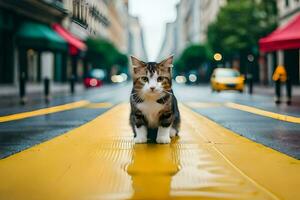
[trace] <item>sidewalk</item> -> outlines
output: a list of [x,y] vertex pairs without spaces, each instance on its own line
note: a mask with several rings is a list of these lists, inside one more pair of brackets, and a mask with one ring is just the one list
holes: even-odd
[[[7,96],[18,96],[19,94],[19,86],[17,85],[0,85],[0,97]],[[55,94],[56,93],[66,93],[70,92],[70,84],[68,83],[52,83],[50,87],[50,89],[51,93]],[[43,94],[44,90],[44,85],[41,83],[29,83],[27,84],[26,85],[26,90],[28,95],[35,94]],[[81,84],[77,84],[76,87],[76,89],[82,91],[83,89],[83,85]]]
[[[14,105],[18,105],[20,103],[19,90],[19,86],[17,85],[0,85],[0,108],[6,107]],[[26,86],[26,96],[28,104],[40,102],[44,102],[44,85],[41,83],[28,83]],[[50,97],[64,96],[68,96],[71,95],[70,90],[70,85],[67,83],[52,83],[50,86]],[[77,84],[75,90],[75,95],[84,91],[84,88],[83,84]]]
[[[275,86],[253,85],[253,94],[255,95],[259,95],[266,96],[275,97]],[[292,104],[296,106],[300,106],[300,86],[298,85],[296,86],[292,86]],[[281,90],[281,98],[283,102],[284,103],[286,99],[286,89],[285,85],[282,85]],[[245,92],[248,93],[248,87],[246,84],[245,88]]]
[[[270,86],[258,85],[254,85],[253,88],[254,94],[259,94],[271,96],[272,94],[274,97],[275,93],[275,86]],[[295,97],[300,97],[300,86],[293,86],[292,89],[292,96]],[[285,96],[286,94],[286,88],[284,84],[281,88],[282,96]],[[248,87],[246,90],[247,91]],[[246,86],[247,88],[247,85]]]

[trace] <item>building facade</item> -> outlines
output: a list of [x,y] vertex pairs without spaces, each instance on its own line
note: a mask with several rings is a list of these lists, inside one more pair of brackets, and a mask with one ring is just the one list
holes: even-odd
[[166,24],[165,33],[163,40],[163,42],[161,46],[160,50],[157,56],[157,60],[161,60],[167,57],[167,56],[175,54],[176,48],[175,43],[176,45],[176,24],[175,22],[171,22]]
[[108,29],[110,22],[108,18],[109,14],[108,3],[110,1],[88,0],[63,0],[64,6],[68,13],[69,17],[65,18],[64,22],[64,26],[69,30],[75,35],[80,38],[84,40],[88,37],[93,36],[100,36],[104,38],[108,38],[109,34]]
[[[46,77],[53,81],[63,82],[69,80],[71,75],[75,71],[76,76],[82,77],[84,73],[85,65],[83,58],[81,54],[69,57],[68,45],[52,28],[53,24],[58,24],[75,36],[83,41],[90,37],[97,37],[106,39],[110,41],[123,53],[127,53],[128,47],[128,0],[24,0],[22,1],[0,1],[0,40],[1,44],[4,48],[0,48],[0,84],[13,84],[18,85],[23,70],[25,75],[24,76],[27,82],[40,82]],[[36,38],[31,30],[37,30],[37,26],[55,36],[58,41],[51,41],[51,38],[42,38],[48,41],[49,47],[41,44],[46,41],[39,41]],[[59,42],[65,43],[59,46]]]
[[127,49],[127,35],[128,13],[128,0],[64,0],[64,4],[69,14],[69,18],[65,18],[64,24],[72,33],[84,40],[88,37],[100,37],[106,39],[110,41],[121,51],[125,53]]
[[[110,13],[109,8],[111,1],[105,0],[63,0],[64,7],[68,13],[68,17],[65,18],[62,25],[74,35],[79,38],[83,41],[90,37],[97,37],[102,38],[107,40],[111,40],[110,36],[110,32],[111,20],[109,19]],[[69,78],[73,74],[77,80],[84,76],[87,72],[88,68],[87,64],[81,55],[66,58],[68,62],[65,63],[67,71],[66,73]]]
[[127,53],[128,47],[128,19],[129,15],[128,10],[128,1],[126,0],[110,0],[112,1],[108,1],[110,25],[109,28],[109,40],[118,48],[120,52],[125,53]]
[[281,26],[284,25],[294,17],[298,14],[299,14],[300,10],[300,1],[298,0],[277,0],[277,5],[279,17],[279,23]]
[[[2,47],[0,49],[0,83],[5,84],[17,84],[21,78],[31,81],[41,81],[43,73],[41,64],[43,59],[49,60],[49,52],[52,52],[52,58],[54,52],[61,52],[65,51],[67,46],[60,37],[51,30],[51,24],[56,23],[61,23],[63,19],[67,16],[67,11],[64,9],[62,0],[26,0],[22,1],[0,1],[0,42]],[[42,37],[42,31],[53,36],[52,44],[47,43],[43,43],[44,39],[50,41],[51,37]],[[51,59],[51,63],[47,62],[47,65],[54,66],[54,61]],[[51,73],[57,69],[51,68]],[[30,30],[36,30],[35,34]]]
[[226,0],[201,0],[200,9],[200,25],[201,23],[200,30],[200,42],[202,43],[206,41],[207,35],[207,29],[210,24],[215,21],[221,7],[222,7],[226,4]]
[[143,30],[139,21],[139,17],[129,16],[128,31],[128,54],[132,55],[142,60],[147,61],[148,59],[145,47],[144,37]]
[[[185,48],[191,44],[204,43],[206,40],[207,29],[210,23],[212,23],[216,18],[220,8],[226,4],[226,0],[181,0],[176,6],[177,17],[175,22],[166,24],[166,31],[164,39],[162,43],[161,50],[158,56],[159,57],[163,55],[175,53],[175,57],[180,55]],[[172,36],[174,43],[172,48],[167,45],[171,45],[169,41]]]

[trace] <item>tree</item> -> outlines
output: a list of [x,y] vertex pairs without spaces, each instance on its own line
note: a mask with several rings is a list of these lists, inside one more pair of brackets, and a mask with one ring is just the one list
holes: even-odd
[[260,26],[262,27],[261,32],[261,36],[265,36],[271,32],[276,29],[277,25],[278,15],[277,6],[277,2],[276,0],[272,0],[264,1],[263,0],[259,2],[258,6],[260,21]]
[[177,71],[181,72],[198,69],[202,64],[209,61],[211,57],[211,54],[209,50],[206,46],[198,44],[193,44],[185,49],[178,60],[175,62],[175,66]]
[[88,49],[86,56],[87,60],[94,66],[92,67],[99,67],[107,69],[109,69],[114,65],[118,65],[123,66],[121,67],[127,66],[128,62],[127,56],[119,52],[113,44],[106,40],[102,39],[88,38],[86,42]]
[[230,60],[236,56],[245,59],[248,54],[258,55],[258,40],[273,30],[276,26],[277,9],[276,8],[276,0],[261,1],[249,0],[229,0],[226,6],[221,9],[217,17],[217,20],[208,27],[207,33],[209,46],[213,49],[214,52],[221,52],[225,58],[225,59]]
[[122,66],[123,67],[128,65],[128,59],[127,55],[120,53],[118,53],[116,57],[116,64]]

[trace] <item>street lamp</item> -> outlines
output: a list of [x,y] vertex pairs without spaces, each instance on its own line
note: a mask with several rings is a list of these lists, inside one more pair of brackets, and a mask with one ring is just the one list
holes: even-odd
[[222,55],[219,53],[215,53],[214,56],[214,60],[217,61],[221,61],[222,59]]

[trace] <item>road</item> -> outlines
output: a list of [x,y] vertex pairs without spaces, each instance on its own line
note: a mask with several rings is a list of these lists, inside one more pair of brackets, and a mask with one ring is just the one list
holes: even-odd
[[133,145],[133,135],[128,124],[129,107],[128,102],[131,84],[119,84],[91,90],[72,96],[56,97],[47,105],[41,103],[0,109],[0,179],[5,181],[0,182],[0,199],[197,199],[300,199],[300,193],[296,190],[300,184],[300,106],[275,106],[272,96],[242,94],[234,92],[212,93],[208,86],[197,86],[175,85],[174,91],[180,103],[180,110],[182,117],[181,137],[174,139],[170,145],[147,144]]

